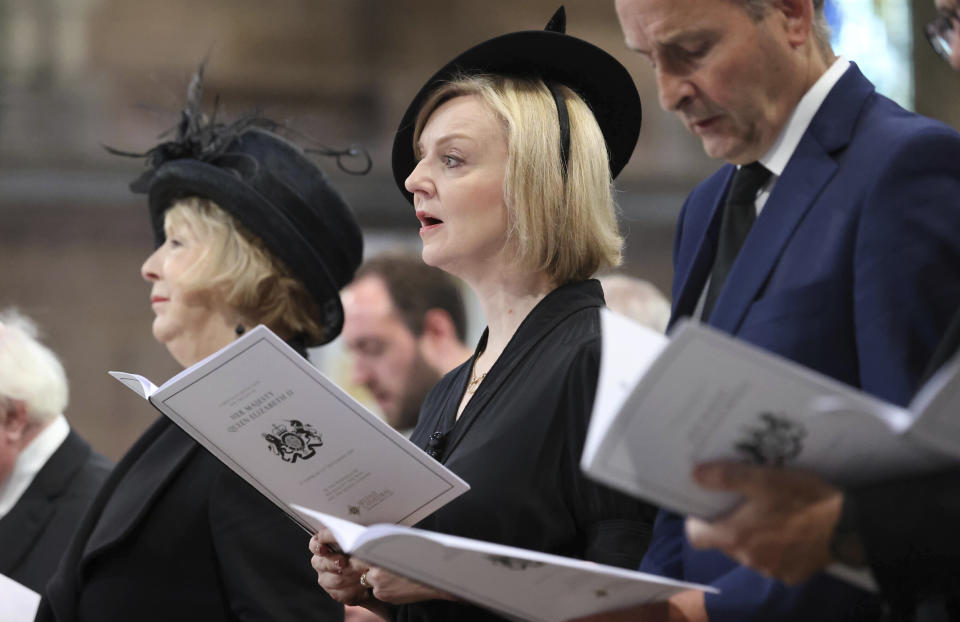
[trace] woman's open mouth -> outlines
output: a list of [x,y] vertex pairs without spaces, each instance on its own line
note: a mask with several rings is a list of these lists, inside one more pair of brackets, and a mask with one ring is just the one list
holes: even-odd
[[428,230],[441,224],[443,224],[443,221],[425,212],[418,211],[416,215],[421,225],[421,231]]

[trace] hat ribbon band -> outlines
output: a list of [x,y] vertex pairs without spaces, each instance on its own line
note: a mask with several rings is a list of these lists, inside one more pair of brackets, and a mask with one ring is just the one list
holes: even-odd
[[570,142],[570,128],[568,111],[565,99],[557,84],[550,81],[547,85],[553,97],[558,113],[559,126],[561,137],[561,156],[562,174],[564,182],[566,182],[569,158]]

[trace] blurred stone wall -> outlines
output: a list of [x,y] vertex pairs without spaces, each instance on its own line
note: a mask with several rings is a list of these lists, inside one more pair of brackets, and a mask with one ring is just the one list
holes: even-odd
[[[37,319],[66,364],[73,393],[67,416],[102,452],[117,458],[154,416],[151,409],[105,374],[110,369],[139,372],[159,382],[176,372],[176,365],[150,335],[149,289],[139,276],[139,266],[152,247],[143,198],[131,195],[125,186],[142,168],[139,162],[107,155],[101,144],[134,151],[147,149],[175,122],[190,76],[202,59],[207,58],[207,104],[218,94],[227,116],[259,108],[322,143],[333,146],[361,143],[375,159],[372,174],[362,178],[345,176],[329,162],[320,162],[351,202],[375,247],[387,240],[417,240],[413,212],[395,188],[388,163],[393,131],[410,98],[439,65],[474,43],[511,30],[542,28],[557,6],[556,0],[443,0],[149,0],[0,0],[0,306],[16,305]],[[644,101],[644,125],[636,153],[618,182],[623,228],[627,235],[626,269],[669,291],[673,222],[686,193],[716,166],[671,115],[659,109],[648,63],[624,47],[611,0],[567,0],[568,31],[610,51],[632,71]],[[918,108],[956,123],[956,107],[937,97],[941,82],[953,79],[929,50],[918,44],[915,57],[926,90],[917,96]]]

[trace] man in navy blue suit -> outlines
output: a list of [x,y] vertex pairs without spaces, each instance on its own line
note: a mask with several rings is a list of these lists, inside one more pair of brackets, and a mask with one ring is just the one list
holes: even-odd
[[[832,53],[821,0],[617,0],[616,6],[627,45],[651,60],[663,109],[675,112],[692,133],[700,137],[707,154],[728,163],[694,190],[683,207],[675,236],[673,320],[690,315],[729,333],[892,402],[906,403],[915,391],[924,368],[960,301],[960,136],[946,126],[908,112],[878,94],[854,64]],[[877,620],[881,607],[875,595],[821,573],[792,588],[742,565],[719,552],[695,550],[685,536],[683,518],[666,512],[659,515],[652,543],[641,570],[714,585],[721,594],[683,593],[668,603],[605,616],[605,620],[707,620],[714,622],[764,620]]]
[[[699,466],[694,475],[707,488],[744,494],[745,502],[729,515],[711,522],[688,518],[685,526],[690,543],[699,548],[717,548],[734,558],[790,584],[800,584],[836,561],[853,568],[869,569],[889,607],[890,619],[935,622],[960,619],[960,535],[956,529],[960,516],[960,468],[955,467],[941,472],[890,480],[842,491],[811,474],[785,469],[728,463]],[[956,70],[960,71],[960,15],[957,0],[937,0],[938,16],[925,27],[934,50]],[[923,376],[927,379],[960,351],[960,312],[956,313]]]

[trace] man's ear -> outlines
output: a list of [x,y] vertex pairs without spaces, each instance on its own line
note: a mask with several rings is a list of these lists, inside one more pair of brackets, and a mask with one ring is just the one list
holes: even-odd
[[427,311],[424,316],[423,332],[418,339],[418,345],[422,355],[430,366],[442,373],[446,373],[445,361],[448,357],[450,346],[458,340],[455,326],[449,313],[442,309],[434,308]]
[[23,438],[29,423],[27,412],[26,402],[22,400],[8,399],[5,403],[3,410],[2,420],[0,420],[0,432],[6,437],[5,440],[9,442],[17,442]]
[[434,339],[445,339],[450,338],[456,340],[456,329],[449,313],[442,309],[434,308],[427,311],[424,316],[423,336],[429,336]]
[[813,26],[815,18],[815,12],[813,0],[777,0],[774,7],[783,21],[788,41],[792,47],[798,47],[809,41],[813,43],[811,39],[813,35]]

